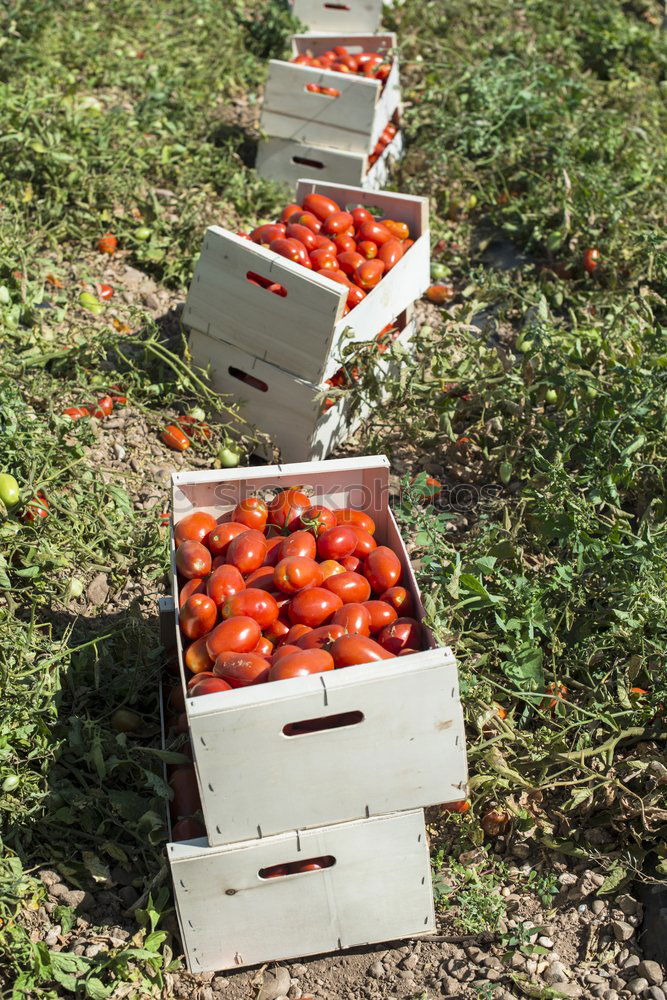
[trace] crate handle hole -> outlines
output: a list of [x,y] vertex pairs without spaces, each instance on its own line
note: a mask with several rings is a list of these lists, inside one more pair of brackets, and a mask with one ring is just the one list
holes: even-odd
[[324,169],[324,165],[322,162],[302,157],[294,156],[291,161],[295,164],[300,165],[316,169]]
[[229,366],[228,371],[229,375],[258,390],[264,392],[268,392],[268,385],[263,381],[233,366]]
[[313,857],[303,861],[275,865],[258,870],[258,877],[263,880],[284,877],[290,875],[315,872],[323,870],[332,867],[336,864],[336,857],[328,856]]
[[337,3],[325,2],[324,5],[325,9],[330,9],[347,11],[351,10],[349,6],[341,3]]
[[333,99],[335,99],[341,96],[341,92],[335,88],[322,86],[312,83],[305,85],[304,90],[309,93],[313,93]]
[[351,711],[327,716],[285,724],[282,731],[284,736],[291,737],[356,725],[364,721],[364,714],[360,711]]
[[246,277],[249,282],[282,297],[286,297],[288,293],[286,289],[280,284],[262,276],[255,272],[248,271]]

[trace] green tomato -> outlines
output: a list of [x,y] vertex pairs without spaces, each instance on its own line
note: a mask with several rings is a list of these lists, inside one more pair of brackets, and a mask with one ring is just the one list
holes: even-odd
[[558,395],[556,390],[552,389],[548,389],[545,394],[545,400],[547,404],[555,404],[558,399]]
[[111,718],[111,723],[113,727],[117,732],[126,733],[133,732],[140,728],[142,721],[141,717],[136,713],[130,710],[121,708],[115,711]]
[[104,312],[104,306],[92,293],[82,292],[79,296],[79,303],[84,308],[95,315],[99,315]]
[[198,421],[204,421],[206,418],[206,414],[204,410],[200,407],[196,407],[191,410],[189,416]]
[[228,447],[221,447],[218,453],[218,458],[222,467],[225,468],[232,468],[238,466],[240,459],[240,453],[235,451]]
[[530,351],[533,345],[533,339],[525,339],[520,335],[516,342],[515,347],[517,351],[524,353]]
[[84,588],[83,582],[77,578],[72,577],[69,584],[68,591],[69,599],[77,599],[82,595]]
[[20,779],[19,775],[15,774],[11,774],[6,776],[2,784],[2,792],[9,792],[13,791],[18,787],[20,783]]
[[451,274],[451,269],[443,263],[437,262],[432,262],[431,267],[431,273],[433,278],[440,279],[447,277]]
[[597,397],[598,393],[596,388],[592,385],[588,385],[586,388],[586,394],[588,398],[593,399]]
[[511,479],[513,468],[511,463],[505,461],[500,464],[499,470],[499,474],[501,481],[504,485],[508,485]]
[[146,226],[137,228],[134,232],[134,236],[136,240],[144,241],[149,240],[153,232]]
[[0,473],[0,499],[5,505],[8,508],[15,506],[20,501],[20,493],[19,486],[15,478],[11,475],[7,473]]
[[4,305],[9,304],[10,300],[10,296],[9,289],[4,285],[0,285],[0,304]]

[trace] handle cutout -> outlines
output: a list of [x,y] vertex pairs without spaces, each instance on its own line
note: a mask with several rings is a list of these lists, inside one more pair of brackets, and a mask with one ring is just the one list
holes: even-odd
[[290,737],[298,736],[310,733],[319,732],[356,725],[364,721],[365,715],[360,711],[351,711],[287,724],[282,729],[283,736]]
[[249,282],[282,297],[286,297],[288,293],[286,289],[280,284],[262,276],[255,272],[248,271],[246,277]]
[[301,157],[295,156],[291,159],[294,164],[300,165],[308,167],[315,169],[324,169],[324,164],[319,161]]
[[347,11],[351,10],[349,6],[344,4],[338,3],[325,2],[324,5],[325,9],[330,9]]
[[314,872],[323,870],[332,867],[336,864],[336,858],[332,856],[323,856],[319,857],[315,857],[302,861],[276,865],[258,870],[258,877],[263,880],[282,877],[289,875]]
[[263,381],[233,366],[229,366],[228,371],[229,375],[258,390],[264,392],[268,392],[268,385]]

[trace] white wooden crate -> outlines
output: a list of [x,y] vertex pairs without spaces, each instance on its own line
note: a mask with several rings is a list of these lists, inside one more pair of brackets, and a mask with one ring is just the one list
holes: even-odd
[[312,31],[335,32],[375,32],[381,24],[383,0],[290,0],[291,12]]
[[[295,462],[326,458],[331,451],[350,436],[369,416],[379,401],[360,402],[344,395],[338,398],[334,405],[324,412],[322,394],[327,387],[315,385],[250,355],[233,346],[194,331],[190,335],[189,343],[193,361],[198,367],[206,368],[213,388],[222,395],[230,394],[241,402],[241,413],[248,422],[269,434],[272,441],[279,449],[281,461]],[[411,309],[403,313],[397,324],[402,331],[397,341],[404,350],[409,346],[415,331],[415,321]],[[389,355],[377,355],[374,364],[378,376],[398,371],[399,363]]]
[[[345,74],[278,60],[271,60],[264,95],[260,127],[266,135],[308,145],[322,146],[334,151],[348,151],[363,154],[372,153],[384,128],[400,106],[400,86],[395,34],[326,36],[311,34],[292,36],[293,55],[309,52],[317,56],[335,45],[345,45],[352,54],[363,51],[375,51],[388,55],[392,62],[391,72],[385,83],[353,74]],[[310,84],[332,88],[340,92],[338,97],[307,91]]]
[[[218,847],[209,847],[205,840],[171,843],[167,846],[182,940],[188,966],[192,973],[233,969],[270,961],[286,960],[431,932],[435,922],[428,846],[422,809]],[[258,873],[267,867],[327,856],[336,859],[331,868],[264,879]]]
[[[209,842],[216,845],[461,799],[467,783],[465,737],[455,658],[448,648],[438,647],[428,633],[429,648],[411,656],[195,698],[185,698],[194,759]],[[174,523],[194,509],[206,510],[218,517],[231,511],[243,497],[296,485],[312,487],[314,500],[335,509],[350,506],[368,511],[377,523],[376,539],[395,549],[403,565],[403,585],[411,591],[418,618],[423,612],[409,557],[389,507],[389,463],[381,456],[248,469],[178,473],[172,476]],[[362,714],[358,723],[296,736],[284,735],[287,724],[351,712]],[[181,637],[176,609],[174,618],[181,677],[185,686]],[[174,609],[178,608],[175,551],[172,537],[172,582]]]
[[[217,226],[208,228],[184,308],[183,321],[188,328],[232,345],[257,358],[318,385],[335,372],[338,347],[344,336],[355,342],[368,341],[423,294],[430,282],[430,251],[427,198],[384,192],[373,193],[351,186],[300,179],[296,188],[296,200],[299,204],[310,191],[325,194],[344,206],[359,204],[379,211],[384,217],[407,223],[415,242],[389,274],[345,317],[346,288],[273,252]],[[283,297],[251,283],[247,275],[257,274],[283,286],[287,294]]]

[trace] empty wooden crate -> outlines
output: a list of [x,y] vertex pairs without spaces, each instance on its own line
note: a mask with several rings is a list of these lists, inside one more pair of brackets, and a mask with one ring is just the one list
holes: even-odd
[[383,0],[289,0],[292,12],[310,31],[336,32],[375,32],[381,24]]

